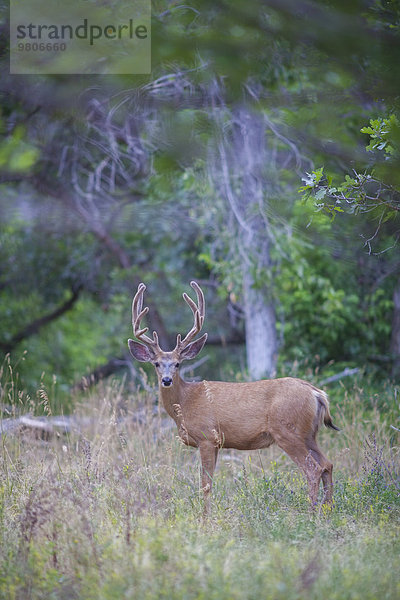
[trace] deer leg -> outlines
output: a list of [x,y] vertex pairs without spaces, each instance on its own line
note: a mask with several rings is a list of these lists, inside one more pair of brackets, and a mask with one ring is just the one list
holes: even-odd
[[201,468],[202,488],[204,496],[204,511],[203,513],[205,517],[210,514],[211,504],[211,494],[213,478],[217,459],[218,448],[209,442],[203,442],[200,446]]
[[324,494],[323,498],[323,502],[328,504],[332,503],[333,488],[332,473],[333,469],[333,465],[324,455],[318,446],[315,439],[312,439],[308,445],[309,451],[313,457],[318,463],[322,469],[321,476],[323,487]]
[[322,479],[324,491],[324,502],[328,504],[332,504],[333,500],[333,482],[332,478],[333,464],[326,460],[327,464],[322,474]]
[[323,470],[317,458],[317,454],[314,449],[310,449],[305,442],[299,439],[276,438],[277,445],[288,454],[291,459],[296,463],[303,472],[307,480],[309,496],[311,506],[315,506],[318,499],[319,486]]
[[318,498],[319,487],[322,475],[322,468],[319,463],[313,455],[313,454],[310,450],[305,458],[304,462],[303,469],[305,473],[308,485],[309,493],[309,497],[312,509],[317,505]]

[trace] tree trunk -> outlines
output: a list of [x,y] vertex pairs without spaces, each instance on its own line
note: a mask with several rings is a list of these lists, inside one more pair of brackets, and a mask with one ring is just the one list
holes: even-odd
[[217,148],[210,156],[208,167],[210,175],[216,186],[218,196],[223,198],[224,204],[221,214],[222,224],[219,234],[223,239],[229,229],[230,238],[227,262],[233,270],[232,263],[242,275],[242,293],[245,324],[247,367],[252,379],[274,376],[277,357],[277,345],[276,322],[272,291],[273,281],[270,247],[273,237],[268,216],[268,198],[276,194],[276,176],[273,168],[274,160],[267,142],[266,125],[263,114],[241,108],[232,113],[225,108],[221,110],[221,98],[215,104],[214,119],[220,130]]
[[270,249],[270,224],[266,215],[267,197],[273,182],[265,178],[265,166],[268,162],[269,155],[263,119],[259,115],[241,109],[236,116],[234,128],[234,150],[242,172],[241,190],[239,200],[243,217],[239,232],[240,253],[242,262],[243,282],[243,294],[245,321],[247,368],[252,379],[274,376],[275,372],[277,352],[276,318],[272,295],[268,289],[272,284]]
[[277,346],[276,323],[275,311],[272,302],[267,301],[268,296],[267,291],[263,288],[259,289],[254,286],[254,282],[252,277],[247,269],[243,276],[244,305],[245,319],[246,345],[246,354],[249,373],[252,379],[259,379],[265,377],[271,377],[275,375],[275,371],[277,355]]

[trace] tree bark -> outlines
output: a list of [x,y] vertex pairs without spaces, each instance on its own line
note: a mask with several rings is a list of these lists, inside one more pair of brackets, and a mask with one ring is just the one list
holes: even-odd
[[273,303],[267,300],[268,296],[267,292],[265,288],[259,289],[254,286],[254,281],[249,272],[245,271],[243,278],[246,343],[246,356],[249,373],[252,379],[259,379],[265,377],[271,377],[275,375],[277,355],[276,318]]
[[270,253],[271,227],[267,217],[268,197],[276,182],[271,180],[271,159],[265,132],[266,124],[261,114],[240,108],[233,115],[226,108],[222,110],[217,102],[214,118],[220,129],[220,135],[216,152],[210,156],[208,169],[220,196],[224,201],[223,225],[219,235],[225,236],[228,228],[231,235],[229,264],[236,263],[242,274],[242,292],[245,327],[247,366],[251,379],[274,376],[277,357],[277,344],[276,321],[272,290],[273,282]]
[[268,149],[263,119],[259,115],[241,109],[235,117],[233,131],[234,151],[241,173],[241,187],[237,205],[241,207],[242,218],[239,223],[239,239],[243,278],[243,294],[245,321],[247,367],[252,380],[273,376],[275,372],[277,353],[276,317],[271,291],[272,283],[270,249],[270,224],[266,215],[267,195],[272,183],[265,178],[265,167],[268,162]]

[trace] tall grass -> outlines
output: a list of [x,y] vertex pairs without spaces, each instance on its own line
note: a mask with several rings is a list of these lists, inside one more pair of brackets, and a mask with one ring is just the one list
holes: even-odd
[[[212,516],[206,524],[201,522],[202,509],[198,452],[181,445],[169,419],[155,404],[153,394],[128,389],[124,383],[113,381],[87,392],[76,404],[75,415],[88,418],[82,431],[45,439],[35,437],[28,431],[0,438],[0,597],[9,600],[42,599],[81,599],[162,598],[198,600],[334,598],[393,599],[400,596],[399,577],[400,517],[400,488],[397,431],[391,427],[398,416],[398,400],[393,389],[387,386],[378,402],[371,402],[371,392],[358,386],[333,392],[332,412],[342,432],[322,431],[319,443],[335,465],[335,505],[332,511],[322,505],[313,513],[309,512],[305,482],[293,463],[275,448],[253,453],[221,451],[215,479]],[[51,405],[49,396],[43,388],[41,396]]]

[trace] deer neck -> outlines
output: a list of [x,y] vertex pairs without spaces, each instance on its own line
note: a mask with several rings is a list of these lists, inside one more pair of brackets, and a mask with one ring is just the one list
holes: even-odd
[[159,387],[159,394],[164,407],[167,413],[175,420],[176,410],[176,405],[180,405],[184,404],[185,398],[185,390],[188,384],[178,375],[176,380],[173,385],[169,387],[165,387],[160,384]]

